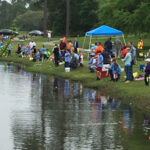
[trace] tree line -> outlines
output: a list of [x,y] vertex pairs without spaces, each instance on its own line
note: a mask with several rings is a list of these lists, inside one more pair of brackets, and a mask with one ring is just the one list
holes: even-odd
[[15,29],[28,31],[36,29],[43,30],[52,30],[54,35],[65,35],[67,34],[73,36],[78,35],[83,35],[87,31],[94,28],[104,24],[121,30],[126,33],[136,34],[145,33],[143,32],[150,33],[149,25],[150,27],[150,4],[149,0],[128,0],[124,1],[120,0],[113,0],[115,1],[109,0],[12,0],[10,4],[9,2],[0,0],[0,28],[11,28]]

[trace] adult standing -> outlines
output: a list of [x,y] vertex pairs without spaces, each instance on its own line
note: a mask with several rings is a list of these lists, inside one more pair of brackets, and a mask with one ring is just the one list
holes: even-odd
[[125,64],[125,68],[126,78],[126,83],[128,83],[133,80],[133,76],[132,67],[131,60],[132,62],[132,55],[130,51],[130,48],[125,49],[127,50],[127,54],[123,60]]
[[136,48],[134,47],[132,42],[128,42],[128,46],[131,50],[132,58],[132,65],[135,65],[136,63]]
[[32,57],[32,51],[33,47],[36,47],[36,43],[32,40],[31,41],[29,44],[30,50],[30,57]]
[[79,46],[77,39],[78,38],[75,38],[74,45],[74,52],[77,53],[77,50]]
[[36,43],[32,40],[29,44],[30,49],[32,49],[35,45],[36,47]]
[[51,31],[48,31],[47,35],[48,37],[48,41],[50,41],[51,37]]
[[133,75],[133,65],[137,64],[136,63],[136,48],[134,47],[132,42],[128,42],[128,47],[129,47],[131,51],[130,50],[131,54],[131,59],[132,57],[131,66],[132,80],[132,82],[134,78]]
[[120,39],[118,37],[114,42],[114,43],[115,48],[116,58],[120,58],[121,54],[121,47],[122,43]]
[[111,37],[107,39],[104,44],[104,49],[105,47],[106,51],[108,51],[109,54],[112,54],[112,46]]
[[102,54],[104,59],[103,63],[105,64],[109,64],[110,62],[111,55],[110,54],[105,48]]
[[55,63],[55,66],[58,66],[59,64],[59,48],[57,44],[55,44],[55,46],[53,50]]
[[60,57],[61,55],[60,59],[61,61],[64,60],[65,55],[66,51],[66,38],[64,37],[60,42],[59,49],[60,47],[60,55],[61,53]]

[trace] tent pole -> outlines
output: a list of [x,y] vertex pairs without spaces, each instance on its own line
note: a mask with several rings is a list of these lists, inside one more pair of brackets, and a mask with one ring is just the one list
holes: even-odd
[[126,46],[126,42],[125,39],[124,34],[122,35],[124,43]]
[[84,49],[86,36],[85,34],[84,41],[82,47]]
[[90,51],[90,48],[92,36],[90,36],[89,48]]

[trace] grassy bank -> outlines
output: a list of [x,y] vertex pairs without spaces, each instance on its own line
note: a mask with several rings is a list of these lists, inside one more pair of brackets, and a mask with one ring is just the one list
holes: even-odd
[[[16,42],[12,42],[13,51],[12,52],[12,56],[8,57],[1,57],[0,60],[1,61],[11,62],[26,65],[25,69],[28,71],[37,73],[41,73],[49,75],[54,75],[62,78],[66,78],[71,80],[76,81],[82,82],[85,87],[94,88],[95,88],[111,96],[122,100],[129,103],[134,106],[138,108],[150,111],[150,86],[148,87],[144,86],[144,81],[135,81],[128,84],[126,84],[122,81],[124,81],[124,76],[125,74],[123,73],[119,82],[115,83],[114,82],[110,82],[108,78],[104,79],[100,81],[96,81],[96,74],[90,73],[87,66],[88,62],[88,60],[86,56],[85,55],[84,63],[84,67],[80,67],[75,70],[71,70],[71,72],[67,73],[65,73],[63,65],[59,66],[60,67],[55,67],[53,63],[49,61],[45,61],[39,65],[36,64],[38,63],[30,62],[28,58],[19,58],[15,53],[16,48],[18,43],[18,41]],[[45,43],[46,39],[42,40],[42,43],[40,39],[36,39],[38,49],[39,48],[41,48],[44,41]],[[134,67],[134,72],[137,71],[139,72],[139,65],[145,63],[142,61],[138,61],[137,65],[135,66]],[[120,60],[119,63],[123,68],[123,64]],[[47,45],[46,47],[50,49],[52,49],[52,47]],[[25,44],[26,44],[30,41],[26,41]],[[145,39],[146,42],[149,39]],[[52,39],[55,40],[57,39]],[[148,42],[147,45],[148,47]]]

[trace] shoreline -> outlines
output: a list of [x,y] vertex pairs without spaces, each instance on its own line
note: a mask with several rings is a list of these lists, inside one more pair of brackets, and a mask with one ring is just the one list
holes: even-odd
[[150,94],[149,90],[150,88],[145,86],[141,87],[142,90],[141,91],[139,86],[138,88],[138,83],[140,83],[140,87],[142,84],[142,82],[136,81],[131,82],[133,83],[126,84],[122,81],[116,82],[109,81],[108,82],[109,78],[105,78],[100,80],[101,81],[96,81],[96,75],[92,73],[89,73],[88,67],[84,66],[85,67],[79,67],[75,70],[71,70],[71,72],[67,73],[65,72],[64,65],[57,67],[49,61],[45,61],[39,65],[35,62],[31,62],[26,58],[18,58],[18,56],[14,57],[0,57],[0,61],[3,62],[20,65],[24,65],[26,71],[34,73],[39,73],[51,76],[56,76],[65,79],[69,79],[69,80],[82,83],[85,88],[93,88],[102,92],[110,96],[120,100],[131,105],[136,108],[142,110],[140,111],[149,112],[150,110]]

